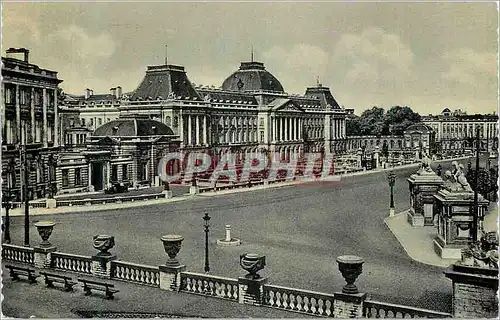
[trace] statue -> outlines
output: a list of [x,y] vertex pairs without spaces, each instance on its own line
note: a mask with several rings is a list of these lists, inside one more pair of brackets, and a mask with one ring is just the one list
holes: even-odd
[[458,167],[458,169],[456,175],[456,179],[457,181],[462,187],[465,191],[472,191],[472,189],[465,176],[464,171],[464,167],[461,163]]
[[431,160],[426,153],[424,156],[421,162],[421,165],[419,170],[418,173],[433,173],[433,171],[430,165],[431,165]]
[[492,231],[485,234],[481,237],[480,242],[474,243],[470,245],[462,251],[462,262],[467,265],[470,265],[478,267],[498,269],[498,252],[499,238],[497,232]]
[[464,171],[464,167],[461,163],[460,165],[455,161],[452,162],[453,172],[447,170],[444,175],[444,188],[452,192],[471,192],[472,189],[465,176]]

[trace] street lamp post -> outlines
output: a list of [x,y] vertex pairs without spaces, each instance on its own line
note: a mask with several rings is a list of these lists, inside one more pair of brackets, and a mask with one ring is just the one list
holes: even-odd
[[480,145],[479,147],[480,141],[480,127],[476,125],[476,166],[475,175],[474,206],[473,219],[472,236],[472,240],[475,244],[478,240],[478,217],[479,213],[478,198],[479,171],[479,155]]
[[208,213],[205,213],[205,216],[203,217],[205,230],[205,265],[204,270],[207,274],[210,271],[209,262],[208,240],[209,230],[210,224],[209,226],[209,221],[211,218]]
[[8,244],[11,242],[10,233],[10,218],[9,213],[11,206],[11,191],[13,179],[15,179],[15,163],[13,159],[10,159],[7,165],[7,191],[5,195],[5,210],[6,216],[5,214],[4,235],[4,242]]
[[24,183],[23,195],[24,199],[24,246],[29,247],[29,194],[28,190],[29,178],[29,171],[27,155],[27,135],[26,126],[23,126],[24,132],[24,137],[21,136],[22,142],[22,147],[21,152],[23,161],[24,173],[23,177]]
[[395,184],[396,176],[394,172],[394,171],[391,170],[388,175],[388,181],[390,189],[390,211],[389,215],[392,216],[394,216],[394,203],[393,188]]

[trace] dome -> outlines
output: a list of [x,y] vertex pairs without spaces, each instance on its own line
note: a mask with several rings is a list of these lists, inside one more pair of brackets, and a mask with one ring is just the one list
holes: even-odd
[[147,136],[170,135],[174,135],[174,132],[166,125],[158,121],[147,118],[133,117],[123,117],[109,122],[97,128],[93,134],[93,136],[97,136],[99,137],[104,136],[127,137]]
[[280,82],[269,72],[265,68],[263,63],[259,62],[242,62],[239,70],[230,75],[222,84],[222,89],[226,90],[241,91],[257,91],[262,90],[264,91],[285,92]]
[[417,124],[413,124],[406,128],[405,132],[413,131],[417,131],[425,133],[429,133],[434,131],[433,130],[429,125],[422,123],[415,123]]

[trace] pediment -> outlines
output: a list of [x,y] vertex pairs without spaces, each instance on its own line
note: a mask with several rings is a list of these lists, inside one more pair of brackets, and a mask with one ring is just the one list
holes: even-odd
[[304,112],[304,110],[298,105],[293,101],[290,99],[278,98],[271,102],[270,105],[272,109],[273,110],[277,112]]

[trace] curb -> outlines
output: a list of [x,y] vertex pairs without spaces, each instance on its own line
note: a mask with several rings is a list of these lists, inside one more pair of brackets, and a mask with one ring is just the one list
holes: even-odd
[[[410,211],[406,210],[396,214],[392,217],[388,217],[384,218],[384,223],[386,226],[391,232],[398,242],[399,244],[410,258],[414,261],[427,265],[435,267],[444,268],[448,267],[446,266],[433,264],[431,263],[422,261],[418,258],[414,257],[405,246],[401,240],[389,225],[388,220],[401,215],[406,214]],[[450,262],[451,265],[454,262]]]

